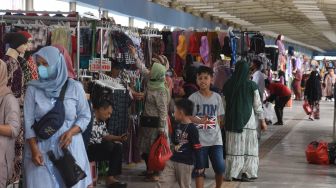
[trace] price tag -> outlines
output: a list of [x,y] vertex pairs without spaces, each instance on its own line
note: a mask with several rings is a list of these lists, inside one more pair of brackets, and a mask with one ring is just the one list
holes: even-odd
[[106,72],[111,71],[111,61],[110,61],[107,59],[102,59],[102,63],[100,58],[93,58],[93,59],[89,61],[90,65],[89,69],[91,73],[92,72],[97,72],[101,71]]

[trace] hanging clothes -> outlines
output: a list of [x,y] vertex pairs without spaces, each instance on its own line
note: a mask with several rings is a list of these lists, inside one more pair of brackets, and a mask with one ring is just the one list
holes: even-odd
[[224,44],[222,50],[222,52],[225,56],[230,57],[232,56],[232,52],[230,37],[226,36],[224,38]]
[[197,56],[199,53],[199,41],[198,41],[196,36],[194,33],[190,35],[189,40],[188,53],[194,55],[192,56]]
[[202,36],[201,41],[200,52],[203,62],[206,66],[210,66],[210,59],[209,57],[210,53],[208,40],[207,36]]
[[265,43],[264,38],[261,34],[258,34],[254,35],[251,39],[251,43],[250,52],[257,54],[261,53],[265,53]]
[[179,36],[178,44],[177,49],[177,53],[181,59],[185,61],[186,60],[187,52],[187,47],[186,38],[183,34]]

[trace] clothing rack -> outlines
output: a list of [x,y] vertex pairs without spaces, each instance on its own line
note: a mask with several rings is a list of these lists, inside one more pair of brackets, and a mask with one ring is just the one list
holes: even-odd
[[[77,75],[78,79],[80,75],[79,71],[80,69],[80,35],[81,21],[87,21],[91,20],[92,21],[94,19],[85,18],[81,18],[78,12],[70,12],[50,11],[31,11],[11,10],[0,10],[0,13],[23,14],[35,14],[38,16],[14,15],[1,15],[1,20],[5,22],[9,21],[28,20],[32,21],[41,20],[51,22],[67,22],[74,23],[76,24],[77,34],[77,60],[75,68],[76,68]],[[64,15],[65,14],[69,15],[73,15],[75,16],[69,17],[62,17],[44,16],[40,16],[37,14],[60,14]]]

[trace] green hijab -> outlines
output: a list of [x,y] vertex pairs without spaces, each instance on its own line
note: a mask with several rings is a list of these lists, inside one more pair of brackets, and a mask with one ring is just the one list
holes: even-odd
[[148,83],[148,88],[151,90],[167,90],[166,86],[165,85],[165,81],[166,67],[161,64],[157,63],[154,63],[152,66],[150,73],[150,79]]
[[253,107],[254,95],[254,91],[258,89],[258,86],[254,82],[249,80],[249,65],[244,61],[239,61],[236,65],[234,74],[229,81],[225,84],[224,89],[224,94],[226,102],[225,119],[225,127],[227,131],[235,132],[239,133],[243,132],[243,128],[245,127],[251,116]]

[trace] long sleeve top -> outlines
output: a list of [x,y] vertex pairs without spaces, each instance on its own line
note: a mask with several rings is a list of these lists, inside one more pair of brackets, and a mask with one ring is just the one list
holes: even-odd
[[[65,94],[65,98],[63,102],[65,107],[65,120],[63,126],[50,138],[46,140],[39,140],[37,144],[40,151],[43,157],[45,165],[41,167],[36,166],[32,161],[32,155],[30,146],[26,141],[24,156],[25,171],[30,173],[26,173],[25,180],[27,187],[42,188],[61,188],[66,187],[61,179],[54,166],[47,155],[47,151],[53,151],[57,159],[63,154],[60,147],[59,139],[63,134],[75,125],[79,126],[82,132],[84,132],[91,119],[91,114],[89,105],[86,99],[84,90],[82,86],[79,82],[69,79],[68,86]],[[36,137],[35,133],[31,127],[34,123],[36,121],[40,120],[46,113],[52,109],[57,99],[47,97],[43,90],[30,86],[29,85],[25,98],[24,109],[25,131],[25,139]],[[72,137],[72,141],[68,148],[74,157],[77,163],[86,174],[88,176],[76,184],[73,188],[81,188],[86,187],[92,183],[89,163],[86,152],[82,136],[82,134],[77,134]]]
[[14,163],[15,151],[15,140],[19,133],[21,125],[20,118],[21,112],[20,114],[20,109],[18,101],[12,94],[8,94],[8,95],[0,97],[0,126],[7,125],[5,126],[10,126],[12,134],[11,137],[0,136],[0,167],[1,165],[0,172],[0,187],[6,187],[7,178],[12,176]]

